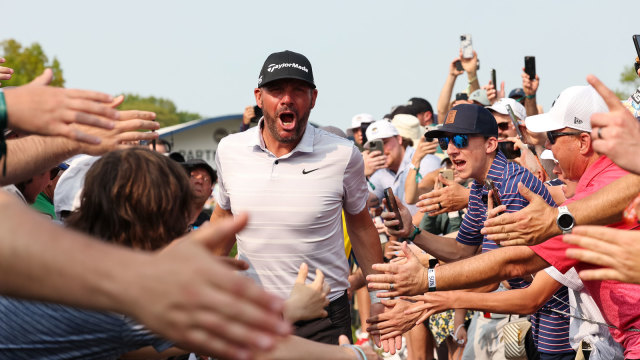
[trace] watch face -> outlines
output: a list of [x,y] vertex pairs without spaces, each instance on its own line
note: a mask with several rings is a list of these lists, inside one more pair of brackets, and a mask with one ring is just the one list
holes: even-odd
[[571,228],[574,224],[574,220],[572,216],[569,214],[563,214],[558,217],[558,225],[563,229],[567,229]]

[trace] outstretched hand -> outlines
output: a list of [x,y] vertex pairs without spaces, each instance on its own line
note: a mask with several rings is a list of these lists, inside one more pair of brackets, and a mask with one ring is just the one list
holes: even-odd
[[640,123],[620,101],[615,94],[608,88],[595,76],[589,75],[587,80],[595,89],[605,101],[609,109],[609,113],[596,113],[591,116],[591,136],[594,149],[599,153],[606,155],[620,167],[633,173],[640,174],[640,163],[636,155],[640,152],[640,144],[638,140],[640,137]]
[[115,100],[110,95],[94,91],[58,88],[47,86],[52,79],[53,74],[51,69],[46,69],[44,73],[27,85],[4,90],[7,107],[8,127],[25,133],[49,136],[62,136],[77,141],[92,144],[99,144],[102,139],[70,125],[77,124],[104,129],[112,129],[116,126],[114,121],[119,119],[120,113],[109,105]]
[[[0,80],[10,80],[14,71],[14,70],[8,67],[0,66]],[[0,64],[7,62],[5,58],[0,58]],[[1,82],[0,84],[1,86]]]
[[427,277],[427,268],[422,265],[416,255],[408,248],[406,243],[403,243],[402,250],[407,260],[406,262],[400,262],[385,264],[374,264],[373,269],[385,274],[371,274],[367,276],[368,286],[369,290],[383,290],[387,292],[378,293],[378,297],[383,298],[421,294],[428,290]]
[[416,205],[421,212],[434,216],[445,213],[462,210],[468,206],[468,202],[470,190],[464,187],[453,180],[449,180],[445,178],[440,174],[438,178],[441,183],[446,186],[439,189],[434,190],[419,197],[420,201],[418,201]]
[[529,246],[538,244],[559,233],[555,221],[558,210],[547,204],[542,197],[536,194],[522,184],[518,183],[518,189],[520,194],[530,202],[525,208],[513,213],[506,213],[493,218],[489,218],[484,222],[484,227],[481,231],[482,235],[487,235],[487,239],[494,241],[500,245],[504,246],[525,245]]
[[630,283],[640,284],[640,231],[623,230],[600,226],[578,226],[573,229],[571,234],[563,235],[564,242],[578,246],[581,248],[571,248],[566,250],[567,257],[603,267],[601,268],[580,271],[579,275],[584,280],[613,280]]
[[325,277],[320,269],[316,269],[316,276],[313,282],[307,285],[306,281],[308,274],[308,264],[302,263],[299,270],[297,278],[289,297],[285,302],[284,318],[292,323],[301,320],[307,320],[327,317],[328,313],[325,309],[329,304],[329,300],[327,296],[330,290],[330,286],[325,281]]
[[241,214],[233,218],[224,219],[215,224],[208,223],[183,237],[174,245],[149,255],[145,263],[137,264],[137,268],[149,269],[145,271],[132,272],[131,281],[123,284],[128,290],[122,293],[124,307],[116,309],[144,323],[151,331],[176,342],[178,346],[197,352],[216,354],[224,358],[249,358],[253,352],[261,352],[273,348],[278,337],[290,334],[291,328],[281,316],[284,304],[282,299],[265,291],[247,277],[236,273],[211,253],[221,241],[227,241],[247,224],[247,214]]

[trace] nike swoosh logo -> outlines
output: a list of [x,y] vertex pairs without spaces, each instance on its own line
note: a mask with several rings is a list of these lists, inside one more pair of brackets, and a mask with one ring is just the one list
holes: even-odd
[[320,168],[315,168],[317,169],[314,169],[307,171],[304,169],[302,170],[302,174],[308,174],[319,169]]

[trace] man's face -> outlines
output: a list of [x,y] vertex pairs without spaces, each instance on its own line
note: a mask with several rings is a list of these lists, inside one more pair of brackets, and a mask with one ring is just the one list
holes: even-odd
[[447,149],[447,153],[454,165],[454,168],[460,178],[465,179],[473,178],[479,181],[483,181],[491,164],[491,159],[488,155],[496,149],[497,145],[497,141],[493,137],[485,140],[484,136],[473,135],[469,135],[469,143],[467,147],[462,148],[458,148],[450,141]]
[[498,138],[501,140],[505,139],[508,137],[516,137],[517,133],[509,115],[500,114],[496,112],[491,112],[495,118],[498,125]]
[[387,157],[386,167],[395,172],[397,172],[404,156],[404,149],[402,145],[402,141],[400,136],[395,136],[391,137],[382,139],[384,144],[383,149],[384,153]]
[[311,109],[314,107],[317,94],[317,90],[312,88],[304,81],[293,79],[282,79],[268,84],[264,87],[255,89],[254,92],[258,106],[262,109],[267,132],[263,132],[263,136],[267,136],[280,143],[287,144],[296,144],[303,136]]
[[[551,144],[548,139],[545,144],[545,148],[551,150],[565,179],[572,181],[578,181],[582,175],[584,169],[580,168],[582,158],[580,155],[580,140],[579,135],[570,135],[568,136],[561,136],[556,138],[555,144]],[[577,130],[569,128],[564,128],[556,131],[565,132],[573,132]]]
[[209,174],[206,170],[200,168],[196,168],[190,171],[190,178],[191,186],[196,197],[200,201],[206,201],[212,193],[212,180]]
[[427,126],[432,124],[433,122],[433,117],[432,113],[427,111],[427,112],[418,113],[416,116],[419,120],[421,126]]
[[361,128],[354,128],[352,131],[355,143],[359,145],[362,145],[363,143],[362,130]]

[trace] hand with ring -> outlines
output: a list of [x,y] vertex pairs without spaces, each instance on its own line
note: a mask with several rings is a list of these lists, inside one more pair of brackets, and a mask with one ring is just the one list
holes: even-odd
[[419,197],[420,201],[416,204],[420,211],[424,213],[428,213],[433,216],[454,211],[458,211],[467,207],[470,193],[470,190],[457,183],[457,182],[446,179],[441,175],[439,175],[439,179],[445,186],[442,188],[434,190]]

